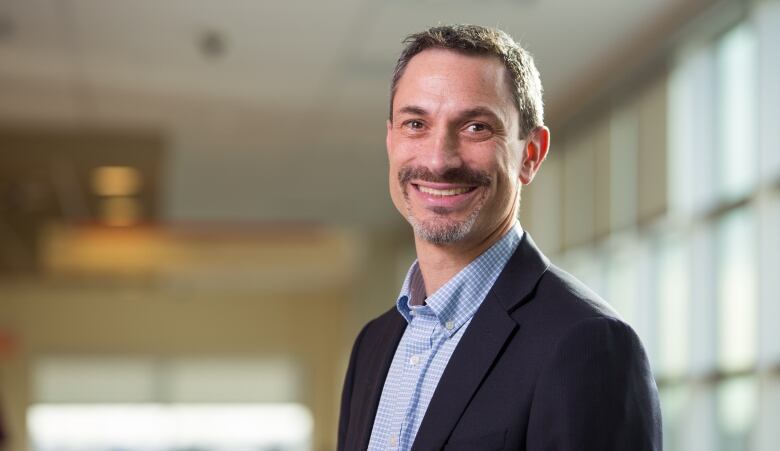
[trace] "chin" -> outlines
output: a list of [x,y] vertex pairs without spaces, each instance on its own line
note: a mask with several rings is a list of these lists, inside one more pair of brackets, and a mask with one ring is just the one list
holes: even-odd
[[474,210],[469,215],[464,218],[454,219],[439,217],[424,219],[419,219],[410,211],[407,219],[413,228],[416,236],[423,240],[436,245],[443,245],[452,244],[463,241],[469,237],[474,227],[479,215],[479,210]]

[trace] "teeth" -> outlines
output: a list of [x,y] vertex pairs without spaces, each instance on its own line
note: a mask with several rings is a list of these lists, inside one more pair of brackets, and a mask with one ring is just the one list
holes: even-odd
[[461,194],[468,192],[471,188],[467,187],[443,190],[435,189],[418,185],[419,190],[424,193],[430,194],[436,196],[449,196]]

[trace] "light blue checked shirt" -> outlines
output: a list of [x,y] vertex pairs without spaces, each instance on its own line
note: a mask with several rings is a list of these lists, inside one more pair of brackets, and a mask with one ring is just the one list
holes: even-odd
[[408,324],[397,348],[386,379],[374,423],[368,450],[373,451],[385,450],[406,451],[410,449],[440,378],[452,354],[468,326],[474,314],[488,293],[522,238],[523,231],[518,221],[512,229],[502,238],[468,265],[426,300],[424,282],[416,260],[408,271],[397,302],[397,308]]

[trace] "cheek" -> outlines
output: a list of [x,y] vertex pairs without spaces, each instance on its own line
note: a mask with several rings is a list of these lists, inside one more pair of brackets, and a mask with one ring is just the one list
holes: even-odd
[[393,203],[397,210],[402,213],[405,211],[404,202],[404,197],[400,185],[398,181],[398,168],[396,168],[391,165],[389,172],[389,178],[388,183],[390,196]]
[[414,153],[409,151],[408,146],[401,145],[396,143],[392,149],[387,151],[389,166],[391,171],[396,173],[406,164],[408,164],[408,155],[413,155]]
[[513,158],[510,152],[514,152],[512,150],[508,150],[507,152],[501,160],[497,161],[497,165],[503,177],[509,180],[515,184],[519,183],[520,167],[521,163],[519,158]]
[[495,198],[500,202],[513,197],[516,189],[520,182],[519,177],[519,167],[516,161],[509,158],[504,158],[493,160],[490,172],[494,179],[494,183],[493,190],[495,190]]

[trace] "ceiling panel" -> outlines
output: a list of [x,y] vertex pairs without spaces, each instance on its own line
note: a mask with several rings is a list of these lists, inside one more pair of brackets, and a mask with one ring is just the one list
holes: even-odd
[[[578,78],[590,75],[598,63],[624,45],[627,36],[658,19],[683,0],[659,0],[637,1],[614,0],[592,1],[544,0],[530,2],[488,1],[476,8],[472,3],[457,1],[426,1],[412,6],[412,2],[401,0],[384,2],[377,10],[376,19],[365,39],[355,40],[351,66],[344,69],[369,68],[358,74],[368,76],[370,69],[391,65],[401,48],[401,38],[435,24],[470,23],[500,27],[509,33],[533,54],[540,70],[548,102],[556,96],[563,96]],[[344,81],[349,83],[349,73]]]
[[[460,0],[292,0],[281,2],[251,0],[1,0],[0,17],[11,18],[11,32],[0,39],[0,120],[104,124],[160,130],[171,152],[163,216],[177,220],[298,220],[390,223],[397,217],[387,197],[384,131],[390,73],[405,35],[434,24],[460,22],[499,26],[520,40],[535,56],[542,75],[547,105],[559,103],[587,80],[604,73],[604,62],[662,17],[682,6],[710,0],[494,0],[479,2]],[[211,29],[223,36],[226,53],[208,58],[198,48],[198,38]]]

